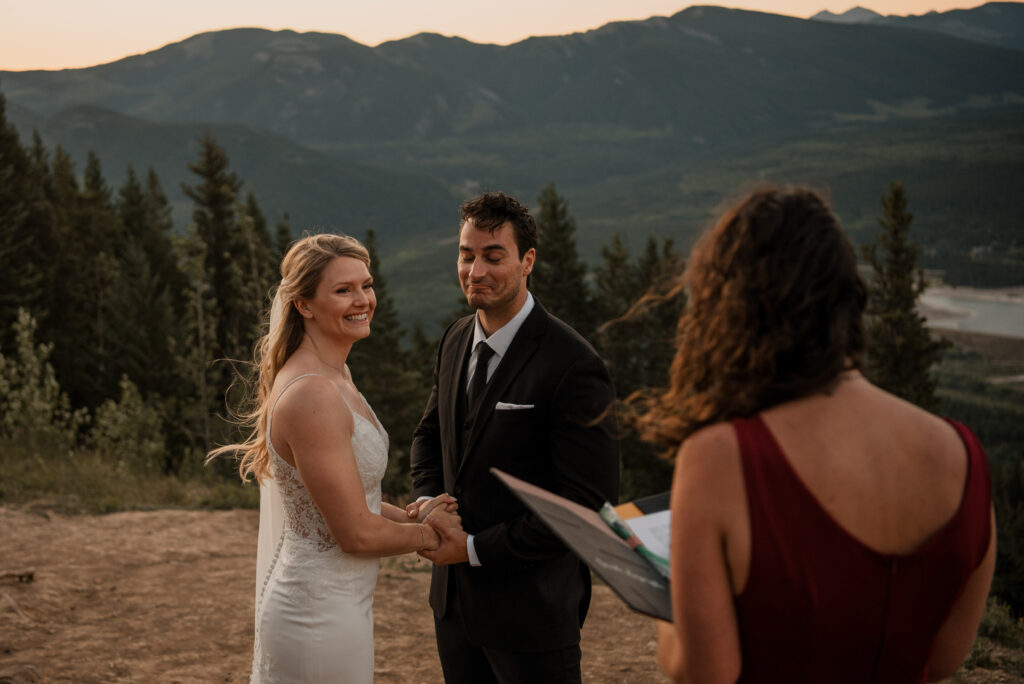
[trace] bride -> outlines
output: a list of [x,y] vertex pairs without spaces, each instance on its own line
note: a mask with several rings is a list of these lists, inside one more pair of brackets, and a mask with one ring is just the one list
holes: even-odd
[[255,612],[255,637],[251,684],[335,682],[373,682],[373,595],[381,556],[436,549],[441,542],[436,531],[422,520],[429,514],[457,525],[454,499],[444,494],[422,507],[417,523],[402,509],[382,502],[380,484],[387,465],[388,436],[354,383],[345,361],[354,342],[368,336],[376,302],[366,249],[352,237],[325,234],[306,237],[294,244],[281,262],[282,279],[271,306],[268,333],[257,343],[258,403],[248,418],[254,431],[246,442],[219,448],[210,455],[241,451],[240,472],[244,481],[253,476],[260,482],[261,506]]

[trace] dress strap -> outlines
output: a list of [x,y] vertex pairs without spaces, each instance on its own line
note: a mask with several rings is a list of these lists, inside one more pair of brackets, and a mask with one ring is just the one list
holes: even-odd
[[268,416],[267,425],[267,436],[266,440],[268,449],[280,457],[273,446],[271,439],[271,429],[273,414],[277,404],[283,395],[294,383],[303,378],[311,376],[327,377],[317,373],[305,373],[291,379],[281,390],[275,399]]

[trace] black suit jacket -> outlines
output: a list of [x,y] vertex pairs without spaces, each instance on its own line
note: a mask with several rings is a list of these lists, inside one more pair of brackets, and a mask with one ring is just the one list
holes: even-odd
[[[466,629],[481,645],[521,651],[547,650],[577,644],[590,597],[590,575],[586,567],[488,471],[492,466],[589,507],[598,508],[605,500],[616,503],[618,484],[618,446],[610,410],[615,396],[607,369],[592,347],[576,332],[536,304],[493,373],[475,416],[467,416],[463,408],[466,367],[474,330],[474,315],[458,320],[441,337],[435,368],[434,386],[412,444],[411,459],[414,496],[433,496],[446,491],[457,497],[464,529],[473,536],[481,567],[464,564],[434,568],[429,600],[436,616],[442,619],[453,601],[458,601]],[[498,401],[532,406],[524,410],[497,410]]]

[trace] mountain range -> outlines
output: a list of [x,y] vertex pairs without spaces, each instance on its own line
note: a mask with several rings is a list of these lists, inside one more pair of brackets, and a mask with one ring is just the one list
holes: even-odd
[[1005,195],[1024,180],[1024,5],[994,2],[976,9],[901,18],[846,13],[840,21],[810,20],[716,7],[692,7],[668,17],[611,24],[579,34],[531,38],[505,47],[427,33],[369,48],[337,34],[241,29],[201,34],[145,54],[90,68],[55,71],[0,72],[0,87],[8,101],[8,117],[27,139],[36,128],[48,146],[61,145],[79,162],[93,148],[114,185],[129,164],[157,169],[183,226],[190,208],[180,191],[199,136],[208,131],[226,148],[232,165],[271,218],[287,211],[297,231],[318,226],[360,234],[373,226],[381,241],[401,308],[429,312],[452,303],[453,277],[436,275],[438,258],[449,262],[458,201],[484,188],[503,188],[531,202],[540,187],[554,180],[578,221],[581,252],[592,261],[610,235],[621,232],[635,249],[648,234],[671,236],[685,248],[723,200],[757,181],[807,182],[829,189],[846,227],[859,237],[870,234],[881,193],[896,176],[906,181],[927,254],[952,254],[980,244],[1024,239],[1016,209]]
[[884,16],[864,7],[855,7],[842,14],[834,14],[826,10],[814,15],[811,19],[841,23],[869,23],[890,25],[942,33],[961,38],[1018,49],[1024,44],[1024,14],[1019,3],[1004,3],[988,3],[977,9],[959,9],[941,13],[933,11],[922,15],[901,16],[897,15]]

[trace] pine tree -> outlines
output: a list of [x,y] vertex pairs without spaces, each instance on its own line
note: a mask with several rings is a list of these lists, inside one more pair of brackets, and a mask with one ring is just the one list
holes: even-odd
[[17,132],[6,120],[4,96],[0,92],[0,349],[10,348],[13,343],[13,327],[19,307],[24,307],[35,313],[38,320],[46,317],[50,290],[54,273],[50,253],[55,244],[50,230],[52,209],[44,193],[46,170],[21,145]]
[[[202,411],[202,447],[237,440],[237,423],[226,414],[225,406],[233,412],[245,402],[254,344],[260,333],[260,318],[265,308],[272,278],[271,264],[271,242],[262,213],[251,194],[243,201],[240,195],[242,182],[229,168],[228,156],[211,136],[201,138],[199,160],[188,167],[199,178],[194,186],[183,184],[183,191],[193,202],[193,221],[181,250],[186,255],[181,268],[188,280],[190,335],[195,336],[197,347],[179,358],[191,368]],[[201,365],[216,360],[213,375],[207,375]],[[215,312],[208,310],[209,302],[216,302]],[[194,262],[201,255],[202,263]]]
[[278,279],[271,236],[268,231],[266,221],[253,195],[249,193],[244,207],[236,205],[236,221],[230,235],[230,247],[233,257],[229,283],[230,291],[237,300],[236,305],[240,313],[238,330],[228,331],[234,344],[231,358],[251,360],[254,343],[261,333],[261,317],[270,302],[270,288]]
[[223,397],[221,375],[212,365],[216,357],[216,317],[219,305],[214,295],[209,272],[206,266],[208,246],[198,234],[197,226],[193,223],[186,228],[184,235],[174,238],[173,242],[180,269],[186,280],[186,288],[183,297],[187,304],[181,327],[183,331],[182,342],[174,351],[175,362],[183,379],[189,383],[188,399],[179,407],[180,425],[188,445],[196,452],[205,453],[214,445],[213,422],[212,417],[223,402],[216,397]]
[[[668,296],[682,268],[682,260],[672,249],[672,241],[666,240],[660,244],[650,237],[639,260],[633,260],[620,236],[615,234],[610,244],[602,248],[603,263],[595,269],[595,278],[597,310],[604,322],[596,336],[598,349],[608,366],[619,398],[624,398],[638,390],[665,385],[674,351],[674,331],[683,303],[682,293]],[[623,426],[620,442],[622,465],[620,496],[626,500],[668,490],[671,480],[671,464],[658,456],[652,446],[641,441],[633,429]]]
[[630,307],[643,293],[636,268],[632,261],[627,247],[619,234],[615,234],[608,245],[602,246],[601,253],[603,261],[594,271],[594,308],[599,324],[596,336],[597,347],[613,375],[620,395],[629,371],[630,359],[635,341],[622,325],[613,325],[614,321],[626,314]]
[[[119,291],[115,308],[119,321],[118,354],[124,361],[123,370],[147,399],[154,399],[159,396],[174,396],[179,383],[170,345],[177,332],[179,315],[183,308],[178,304],[184,284],[184,279],[174,260],[168,225],[155,205],[158,199],[150,195],[154,183],[160,187],[152,171],[145,190],[129,165],[125,180],[118,192],[116,210],[124,229],[125,243],[120,261],[124,279],[130,286]],[[123,379],[119,384],[123,393]]]
[[75,406],[95,407],[105,399],[119,396],[119,377],[124,373],[122,361],[115,352],[120,328],[116,306],[119,291],[133,286],[122,277],[121,262],[125,245],[123,230],[111,204],[110,192],[103,177],[98,157],[90,151],[81,186],[76,179],[71,158],[59,146],[54,155],[49,181],[45,185],[52,208],[52,225],[54,245],[50,253],[51,266],[59,276],[53,279],[46,308],[49,314],[40,325],[41,336],[55,343],[52,360],[59,379]]
[[[205,269],[211,294],[219,303],[217,332],[213,348],[215,356],[240,358],[240,332],[248,328],[244,319],[245,305],[235,293],[232,286],[239,275],[233,262],[237,255],[234,250],[238,230],[236,208],[242,183],[234,173],[229,171],[229,161],[225,152],[211,136],[207,135],[199,140],[200,148],[199,160],[187,166],[199,179],[193,187],[183,183],[182,189],[186,196],[193,200],[193,219],[196,237],[205,244]],[[226,390],[231,378],[231,369],[223,369],[220,386]]]
[[289,212],[284,212],[279,218],[275,227],[274,243],[276,259],[275,267],[279,264],[293,242],[293,238]]
[[917,310],[917,300],[926,287],[922,270],[916,265],[917,249],[908,237],[913,215],[907,211],[907,201],[902,182],[894,181],[882,201],[883,215],[878,221],[884,229],[874,244],[862,247],[863,258],[873,269],[869,290],[866,332],[867,342],[865,374],[873,383],[928,410],[936,409],[935,380],[931,375],[931,368],[940,360],[946,344],[932,338],[925,324],[925,319]]
[[180,315],[186,306],[182,296],[186,286],[185,275],[180,271],[177,257],[174,251],[171,237],[174,229],[171,207],[155,169],[148,167],[143,197],[146,229],[142,243],[152,269],[157,278],[168,286],[175,311]]
[[390,458],[383,486],[384,493],[402,501],[409,493],[409,449],[413,434],[430,391],[430,378],[422,375],[419,363],[414,355],[402,347],[403,332],[383,273],[374,230],[368,230],[364,244],[370,254],[372,275],[377,303],[371,325],[371,337],[354,345],[349,357],[348,364],[358,385],[391,436]]
[[566,200],[558,194],[554,184],[550,183],[542,189],[538,197],[538,206],[536,219],[538,230],[537,258],[531,278],[530,289],[548,311],[567,323],[588,339],[593,336],[594,320],[586,278],[586,266],[579,258],[575,241],[575,220],[569,215]]

